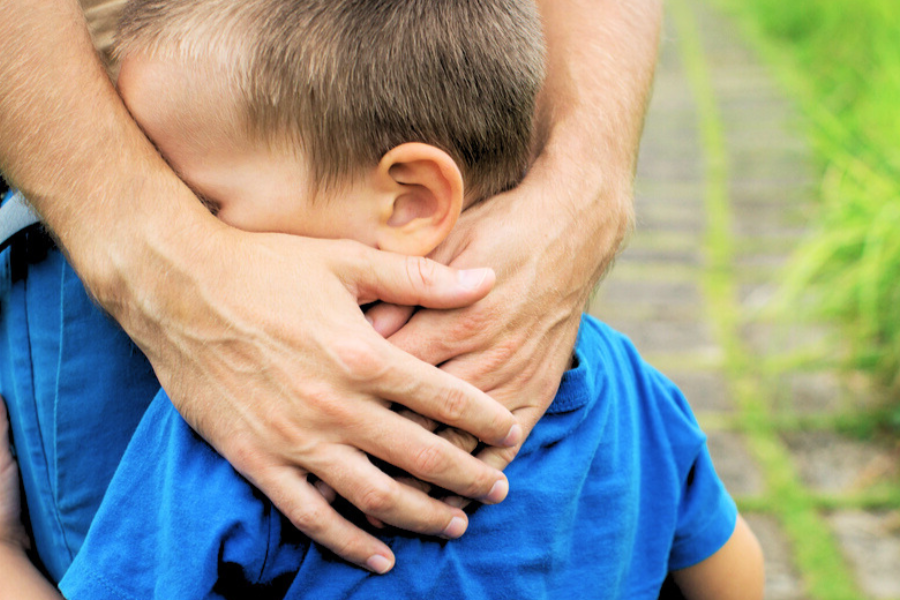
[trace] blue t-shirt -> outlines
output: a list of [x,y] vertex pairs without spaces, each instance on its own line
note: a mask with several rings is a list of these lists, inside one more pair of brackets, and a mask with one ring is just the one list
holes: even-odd
[[0,393],[8,404],[13,444],[17,452],[35,550],[53,580],[61,578],[82,543],[109,482],[138,423],[160,386],[146,358],[119,327],[94,305],[76,274],[45,234],[34,229],[27,240],[20,239],[0,254]]
[[685,399],[672,383],[641,360],[629,340],[588,316],[583,321],[576,350],[577,366],[565,374],[555,401],[507,470],[511,488],[504,503],[475,509],[465,536],[449,542],[401,534],[381,535],[397,556],[396,567],[381,577],[346,564],[295,531],[270,503],[187,426],[162,392],[154,399],[122,460],[86,540],[60,587],[69,600],[208,598],[440,598],[491,599],[594,598],[656,599],[667,572],[693,565],[714,553],[730,538],[737,510],[715,473],[700,430]]

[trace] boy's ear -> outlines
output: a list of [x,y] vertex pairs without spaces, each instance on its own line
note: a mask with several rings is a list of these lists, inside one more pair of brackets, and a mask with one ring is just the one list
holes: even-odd
[[455,224],[462,209],[463,197],[463,181],[461,173],[454,160],[445,152],[434,146],[413,142],[400,145],[387,152],[380,161],[375,174],[380,197],[379,222],[376,233],[377,246],[381,249],[404,254],[423,256],[428,254],[445,239]]

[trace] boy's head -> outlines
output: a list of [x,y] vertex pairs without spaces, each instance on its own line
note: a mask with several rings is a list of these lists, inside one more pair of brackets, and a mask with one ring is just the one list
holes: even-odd
[[[297,233],[319,237],[348,237],[387,249],[415,254],[426,254],[447,234],[462,206],[515,186],[523,176],[533,152],[532,132],[536,97],[543,76],[543,41],[534,3],[520,0],[167,0],[132,0],[122,18],[116,43],[120,92],[132,113],[171,164],[224,221],[245,229]],[[394,243],[420,229],[429,231],[406,245]],[[374,232],[373,217],[384,230]]]

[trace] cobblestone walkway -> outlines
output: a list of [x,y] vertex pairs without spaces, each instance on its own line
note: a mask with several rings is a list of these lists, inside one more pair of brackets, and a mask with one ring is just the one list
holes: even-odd
[[673,378],[685,391],[706,431],[716,466],[765,548],[769,600],[829,599],[900,599],[900,444],[874,440],[858,422],[876,402],[865,386],[829,367],[840,348],[827,328],[785,323],[765,310],[776,288],[778,271],[806,231],[814,206],[816,177],[797,111],[730,22],[699,0],[670,0],[653,101],[646,126],[638,172],[636,207],[638,228],[592,303],[590,312],[630,335],[647,359]]

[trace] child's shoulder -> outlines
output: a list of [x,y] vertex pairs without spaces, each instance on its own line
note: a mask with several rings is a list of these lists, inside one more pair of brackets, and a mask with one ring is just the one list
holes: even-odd
[[582,320],[575,355],[578,364],[576,369],[585,368],[584,377],[590,382],[588,386],[601,402],[617,404],[630,415],[627,420],[636,420],[647,433],[659,438],[665,438],[667,444],[685,444],[694,449],[705,441],[705,436],[701,431],[688,401],[677,385],[643,358],[634,344],[627,336],[592,316],[586,314]]
[[576,356],[580,359],[601,359],[604,364],[623,369],[642,370],[650,366],[641,357],[632,340],[625,334],[613,328],[592,315],[583,314],[576,344]]
[[574,354],[576,369],[584,367],[590,374],[596,385],[612,386],[622,392],[642,394],[657,394],[672,395],[684,399],[679,390],[670,380],[644,359],[630,338],[594,317],[588,314],[583,315]]

